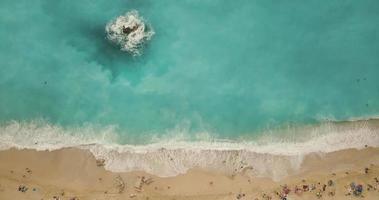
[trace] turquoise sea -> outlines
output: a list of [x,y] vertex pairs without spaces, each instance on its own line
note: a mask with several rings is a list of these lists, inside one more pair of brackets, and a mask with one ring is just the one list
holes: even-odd
[[[271,0],[127,0],[99,1],[81,0],[76,1],[50,0],[0,0],[0,137],[0,146],[35,148],[39,149],[91,144],[89,148],[98,157],[114,156],[107,166],[115,171],[142,169],[159,174],[170,175],[172,171],[181,172],[193,166],[210,166],[211,164],[192,163],[202,153],[192,154],[196,147],[217,149],[209,153],[217,159],[232,156],[219,149],[238,150],[250,149],[250,154],[241,157],[249,162],[257,158],[256,153],[275,150],[267,141],[289,140],[292,132],[304,139],[300,146],[291,146],[293,152],[306,145],[313,144],[311,150],[318,151],[326,146],[314,148],[318,138],[323,145],[332,144],[319,139],[330,133],[345,137],[339,147],[347,148],[364,142],[379,147],[379,132],[369,122],[342,128],[334,123],[359,119],[376,118],[379,114],[379,0],[332,0],[328,1],[310,0],[275,1]],[[140,56],[132,56],[106,39],[105,25],[111,20],[132,10],[136,10],[154,30],[155,35],[144,45]],[[184,155],[194,160],[176,163],[174,168],[165,160],[167,155],[180,157]],[[121,157],[136,161],[131,164],[115,158],[116,153],[125,153]],[[169,144],[176,146],[171,151],[165,151],[157,148],[168,148]],[[345,138],[354,138],[350,144]],[[283,145],[280,150],[286,149],[289,145]],[[350,137],[346,136],[350,134],[360,134]]]

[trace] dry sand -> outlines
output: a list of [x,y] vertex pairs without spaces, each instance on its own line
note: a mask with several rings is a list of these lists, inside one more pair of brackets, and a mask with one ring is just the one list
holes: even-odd
[[[174,177],[161,178],[142,172],[116,173],[110,172],[104,169],[102,161],[96,160],[89,151],[73,148],[51,151],[19,150],[15,149],[0,151],[0,200],[42,200],[58,199],[65,200],[113,200],[124,199],[159,200],[190,200],[247,199],[251,200],[280,199],[276,193],[283,193],[283,186],[287,185],[290,191],[287,199],[334,199],[338,200],[355,199],[366,199],[379,200],[379,183],[374,180],[379,177],[379,148],[368,147],[361,150],[350,149],[326,154],[313,154],[306,156],[301,168],[294,174],[276,183],[268,178],[249,177],[243,174],[238,174],[230,176],[194,169],[185,174]],[[350,182],[363,185],[363,194],[358,197],[353,194],[346,196]],[[295,193],[296,186],[300,189]],[[318,198],[317,193],[323,196]],[[322,190],[325,184],[325,191]]]

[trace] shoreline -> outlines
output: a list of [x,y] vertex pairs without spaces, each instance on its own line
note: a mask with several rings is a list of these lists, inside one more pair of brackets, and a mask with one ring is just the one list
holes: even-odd
[[111,129],[96,129],[91,128],[68,129],[43,122],[36,123],[18,122],[14,121],[0,126],[0,151],[11,148],[26,149],[47,150],[51,151],[66,148],[77,148],[90,151],[97,159],[105,159],[105,168],[113,172],[119,172],[142,171],[159,176],[168,177],[186,173],[190,169],[197,168],[231,175],[240,172],[246,167],[253,167],[255,171],[250,171],[251,175],[262,177],[267,177],[279,180],[297,170],[302,163],[305,155],[316,153],[323,154],[350,148],[362,149],[366,146],[373,147],[379,147],[379,119],[366,121],[327,123],[311,126],[294,127],[287,129],[272,130],[273,132],[263,132],[261,137],[254,140],[219,141],[215,138],[209,138],[202,141],[186,141],[178,132],[179,138],[174,137],[143,145],[117,144],[116,132]]
[[[312,153],[305,157],[299,169],[295,170],[288,176],[278,181],[274,181],[269,178],[261,178],[247,173],[248,168],[232,175],[198,169],[192,169],[185,173],[171,177],[159,177],[140,171],[126,172],[120,173],[107,171],[104,167],[105,161],[96,159],[90,151],[74,148],[68,148],[51,151],[22,150],[12,149],[0,151],[0,199],[53,199],[54,196],[60,199],[101,199],[174,199],[178,200],[201,199],[207,200],[216,199],[269,199],[268,195],[274,199],[279,199],[277,193],[283,193],[281,186],[286,184],[291,191],[288,195],[289,199],[318,199],[316,194],[323,195],[322,199],[353,199],[358,198],[353,194],[345,196],[348,191],[349,183],[363,184],[363,195],[365,199],[377,199],[379,195],[379,183],[375,182],[374,178],[379,178],[379,148],[368,147],[360,150],[354,149],[347,149],[324,154]],[[24,192],[17,190],[24,186],[28,189]],[[308,186],[308,192],[303,189],[304,185]],[[369,184],[373,187],[368,192]],[[298,186],[296,195],[294,187]],[[369,168],[366,174],[364,168]],[[146,177],[141,182],[141,176]],[[329,186],[329,180],[334,183]]]

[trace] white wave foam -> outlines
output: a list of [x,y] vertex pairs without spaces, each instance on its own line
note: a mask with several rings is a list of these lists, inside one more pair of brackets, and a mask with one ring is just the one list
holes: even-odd
[[107,24],[105,29],[107,34],[107,38],[111,41],[115,43],[120,46],[122,51],[126,51],[134,55],[140,55],[141,53],[140,49],[145,42],[151,39],[154,34],[154,32],[151,26],[145,24],[145,20],[141,17],[139,15],[137,11],[133,10],[123,15],[118,17]]
[[0,125],[0,150],[8,149],[13,147],[18,148],[24,148],[42,150],[53,150],[70,147],[93,144],[109,144],[117,141],[117,136],[115,131],[116,127],[112,126],[106,127],[99,127],[92,125],[88,125],[84,127],[72,127],[69,129],[65,129],[60,126],[50,124],[43,120],[33,120],[35,121],[25,122],[11,121],[4,124]]
[[[182,134],[179,141],[173,138],[168,140],[155,141],[155,143],[144,145],[124,145],[116,144],[117,134],[114,127],[100,128],[90,125],[80,128],[65,129],[61,127],[51,125],[42,121],[23,123],[14,121],[0,126],[0,149],[7,149],[12,147],[21,148],[28,148],[40,150],[53,150],[65,147],[76,147],[89,150],[98,158],[106,159],[106,168],[111,171],[122,172],[140,170],[160,176],[172,176],[183,173],[192,168],[199,168],[231,174],[253,167],[253,170],[247,170],[247,174],[269,177],[279,180],[300,167],[304,155],[315,152],[325,153],[350,148],[362,148],[366,145],[379,147],[379,127],[377,121],[346,122],[341,124],[329,123],[314,127],[307,127],[292,131],[297,133],[291,135],[287,133],[278,138],[279,133],[275,133],[270,136],[265,136],[253,141],[221,141],[216,139],[200,141],[184,141]],[[208,134],[199,134],[204,135],[209,138]]]

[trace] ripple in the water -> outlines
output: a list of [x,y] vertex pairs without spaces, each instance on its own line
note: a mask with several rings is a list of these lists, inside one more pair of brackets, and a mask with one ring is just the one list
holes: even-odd
[[111,41],[120,46],[122,51],[128,52],[135,56],[141,54],[141,49],[143,45],[146,41],[150,40],[154,33],[154,32],[151,26],[146,24],[145,20],[141,17],[139,15],[137,11],[133,10],[124,14],[109,22],[106,27],[107,38]]

